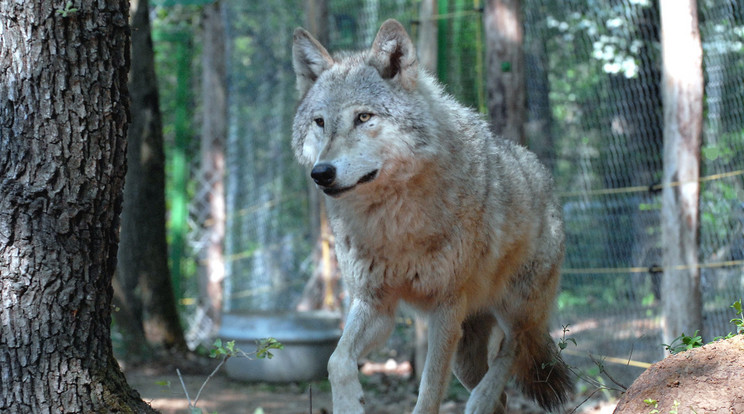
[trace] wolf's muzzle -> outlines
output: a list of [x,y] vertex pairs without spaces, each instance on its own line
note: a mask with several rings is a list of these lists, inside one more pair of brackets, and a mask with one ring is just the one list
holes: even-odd
[[358,185],[369,182],[375,179],[379,170],[376,169],[366,174],[359,179],[356,184],[346,187],[338,187],[333,185],[336,179],[336,168],[331,164],[325,163],[321,163],[314,166],[310,174],[315,183],[320,187],[325,194],[335,197],[347,191],[352,189]]

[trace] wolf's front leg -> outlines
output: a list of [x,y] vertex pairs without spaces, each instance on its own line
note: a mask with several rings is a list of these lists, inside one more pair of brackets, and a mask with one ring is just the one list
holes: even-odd
[[355,299],[351,305],[344,330],[338,345],[330,358],[328,365],[329,377],[332,389],[333,411],[340,414],[349,414],[364,413],[364,401],[363,392],[359,381],[357,364],[359,359],[372,349],[385,341],[389,335],[394,325],[395,306],[374,306],[362,300]]
[[419,390],[419,396],[413,414],[423,414],[438,413],[442,398],[449,382],[451,361],[459,340],[462,335],[462,323],[465,317],[465,303],[463,299],[452,303],[443,304],[429,314],[428,349]]

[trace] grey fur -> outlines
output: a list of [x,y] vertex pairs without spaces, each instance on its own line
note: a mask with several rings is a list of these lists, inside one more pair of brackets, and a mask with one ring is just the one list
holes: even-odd
[[335,413],[363,413],[364,397],[357,376],[357,360],[386,339],[393,326],[395,311],[402,300],[429,316],[429,348],[415,414],[437,413],[447,385],[450,367],[472,393],[465,412],[490,414],[504,412],[503,386],[513,373],[522,387],[546,409],[554,409],[564,402],[571,387],[566,367],[548,333],[548,319],[558,287],[564,240],[560,209],[552,193],[552,179],[535,155],[523,148],[493,136],[481,116],[445,94],[436,80],[417,65],[413,44],[401,24],[391,19],[383,24],[370,50],[333,57],[303,29],[295,30],[293,55],[300,101],[294,121],[292,143],[298,161],[309,166],[325,197],[334,234],[339,264],[352,299],[345,331],[329,363]]

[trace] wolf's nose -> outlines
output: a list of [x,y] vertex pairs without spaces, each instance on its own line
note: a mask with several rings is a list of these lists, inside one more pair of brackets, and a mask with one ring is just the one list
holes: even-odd
[[311,176],[317,185],[328,187],[335,181],[336,175],[336,170],[334,166],[330,164],[325,163],[321,163],[314,166],[311,172]]

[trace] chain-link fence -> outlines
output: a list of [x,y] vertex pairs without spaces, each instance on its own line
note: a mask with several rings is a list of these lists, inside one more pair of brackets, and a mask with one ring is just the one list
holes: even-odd
[[[555,325],[570,324],[570,334],[578,339],[580,353],[591,352],[626,361],[652,362],[662,356],[660,329],[661,230],[660,226],[663,131],[661,89],[660,16],[657,2],[649,0],[577,1],[523,0],[523,14],[528,118],[526,128],[529,144],[553,171],[566,220],[567,251]],[[230,102],[226,187],[227,211],[225,302],[228,309],[274,310],[292,308],[312,270],[311,254],[315,239],[307,174],[295,164],[289,147],[291,122],[297,100],[291,63],[291,35],[294,27],[304,24],[303,3],[298,0],[262,1],[227,1],[228,75]],[[699,19],[704,52],[705,118],[702,150],[699,261],[701,267],[706,339],[732,331],[730,305],[744,293],[744,8],[733,0],[699,0]],[[438,31],[437,73],[450,93],[476,109],[484,108],[482,1],[440,0],[436,16]],[[401,21],[415,39],[420,26],[419,1],[402,0],[328,1],[329,50],[368,48],[381,22],[392,17]]]
[[[554,149],[546,162],[553,167],[564,208],[567,234],[567,250],[557,322],[571,324],[573,333],[585,339],[582,350],[627,360],[654,361],[662,356],[660,329],[661,228],[660,224],[663,129],[661,93],[660,27],[658,3],[652,1],[582,2],[560,2],[533,0],[524,3],[526,40],[528,94],[531,142]],[[732,331],[730,305],[744,294],[742,212],[744,204],[744,116],[744,65],[742,44],[744,23],[741,8],[728,1],[701,1],[699,5],[706,81],[706,110],[702,153],[701,218],[699,255],[704,303],[704,333],[708,339]]]

